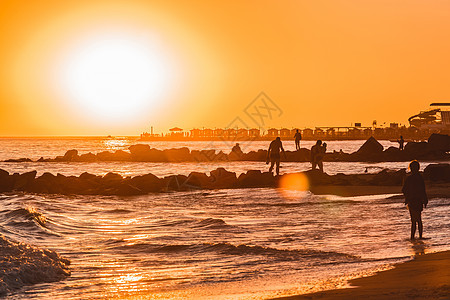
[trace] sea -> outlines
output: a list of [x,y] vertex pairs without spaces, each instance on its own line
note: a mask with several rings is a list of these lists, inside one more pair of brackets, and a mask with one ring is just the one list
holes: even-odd
[[[343,197],[332,195],[316,195],[309,192],[285,191],[275,188],[253,188],[156,193],[140,196],[47,195],[18,192],[0,193],[0,238],[7,241],[27,244],[32,249],[50,249],[69,261],[70,276],[32,285],[18,285],[10,282],[13,277],[41,268],[45,265],[34,256],[28,259],[26,269],[20,265],[0,271],[0,296],[2,287],[7,299],[261,299],[300,294],[347,286],[348,279],[369,275],[420,254],[450,250],[450,198],[433,198],[423,213],[425,241],[409,241],[409,215],[402,198],[395,194]],[[160,176],[189,173],[195,171],[208,173],[221,166],[238,174],[251,170],[268,170],[265,162],[154,163],[130,162],[61,163],[51,162],[3,162],[12,158],[53,158],[75,148],[80,153],[125,150],[132,144],[145,143],[156,149],[187,147],[192,150],[212,149],[228,153],[234,144],[222,141],[206,142],[141,142],[134,138],[0,138],[0,168],[12,173],[32,171],[79,175],[85,172],[102,175],[112,171],[127,177],[150,173]],[[372,163],[338,163],[324,162],[324,170],[329,174],[376,173],[386,168],[397,170],[408,167],[406,162]],[[328,141],[328,151],[355,152],[365,141]],[[306,163],[282,163],[281,173],[305,171],[311,166]],[[240,142],[243,152],[268,148],[268,142]],[[285,150],[295,150],[294,142],[285,141]],[[314,141],[302,141],[301,147],[310,148]],[[384,147],[398,146],[390,141],[380,141]],[[421,169],[432,162],[422,162]]]

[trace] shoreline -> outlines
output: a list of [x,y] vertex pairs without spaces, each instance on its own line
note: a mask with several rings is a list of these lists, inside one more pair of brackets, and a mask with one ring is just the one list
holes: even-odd
[[401,263],[395,264],[393,269],[382,271],[370,276],[353,279],[348,282],[351,287],[340,289],[336,289],[307,294],[276,298],[273,299],[297,300],[308,299],[409,299],[413,298],[422,299],[444,299],[450,295],[450,250],[438,252],[415,256],[411,260]]
[[[310,192],[316,195],[333,195],[343,197],[350,197],[391,194],[394,194],[387,199],[393,200],[404,199],[402,192],[402,186],[394,186],[360,185],[319,185],[310,187]],[[427,184],[426,187],[428,198],[450,198],[450,184],[446,183],[435,183],[433,184]]]

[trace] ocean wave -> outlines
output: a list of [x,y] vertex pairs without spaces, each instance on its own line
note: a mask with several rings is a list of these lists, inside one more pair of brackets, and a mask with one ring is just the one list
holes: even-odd
[[38,212],[35,208],[31,207],[28,207],[24,208],[19,208],[8,212],[4,215],[10,218],[22,217],[28,220],[32,220],[37,222],[37,223],[43,227],[46,227],[47,219],[43,214]]
[[236,227],[226,223],[224,220],[216,218],[212,218],[192,219],[188,219],[172,220],[159,220],[153,224],[153,226],[162,227],[175,227],[180,226],[185,227],[189,227],[193,229],[222,229],[228,227]]
[[211,218],[205,218],[207,219],[203,219],[195,221],[192,225],[191,223],[191,227],[196,228],[207,228],[214,229],[226,227],[230,226],[225,221],[221,219]]
[[145,243],[138,243],[134,244],[123,245],[112,247],[116,250],[139,251],[149,253],[175,254],[179,253],[184,254],[188,253],[192,255],[214,253],[221,255],[240,256],[261,256],[272,257],[278,260],[293,260],[316,259],[332,261],[340,260],[341,261],[358,261],[362,259],[360,257],[344,253],[329,251],[324,251],[308,249],[283,249],[254,245],[246,245],[244,244],[236,245],[229,243],[211,243],[189,244],[168,244],[164,245]]
[[20,288],[25,285],[47,282],[53,282],[62,280],[71,275],[69,268],[70,263],[67,259],[63,258],[56,252],[46,249],[42,249],[23,243],[19,243],[11,241],[0,235],[0,296],[3,296],[12,291]]
[[0,211],[0,222],[1,232],[4,234],[11,234],[16,235],[21,233],[26,233],[27,237],[30,234],[46,235],[55,236],[60,236],[60,234],[54,231],[54,225],[58,225],[48,218],[42,213],[38,211],[33,207],[29,206],[24,208],[23,207],[9,210]]
[[108,210],[102,211],[102,213],[107,214],[128,214],[133,212],[133,211],[126,209],[110,209],[112,210]]

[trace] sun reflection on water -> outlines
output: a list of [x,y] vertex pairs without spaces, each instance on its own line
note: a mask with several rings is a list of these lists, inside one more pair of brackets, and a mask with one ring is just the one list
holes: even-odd
[[123,150],[126,146],[130,144],[130,141],[126,139],[107,139],[102,141],[106,149],[109,150]]

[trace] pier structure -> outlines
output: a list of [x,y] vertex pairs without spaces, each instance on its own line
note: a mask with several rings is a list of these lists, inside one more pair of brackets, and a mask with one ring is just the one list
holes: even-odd
[[446,130],[431,128],[422,128],[399,126],[398,123],[392,123],[387,127],[338,126],[323,126],[312,128],[270,128],[267,130],[263,130],[256,128],[208,128],[184,130],[177,127],[170,129],[168,133],[155,134],[145,133],[141,134],[140,139],[149,141],[166,140],[180,141],[219,140],[235,141],[256,140],[271,140],[279,136],[284,140],[293,140],[297,129],[301,133],[303,140],[364,140],[371,136],[381,140],[397,140],[402,135],[404,139],[413,140],[421,140],[426,139],[431,133],[439,133],[450,134],[450,129]]

